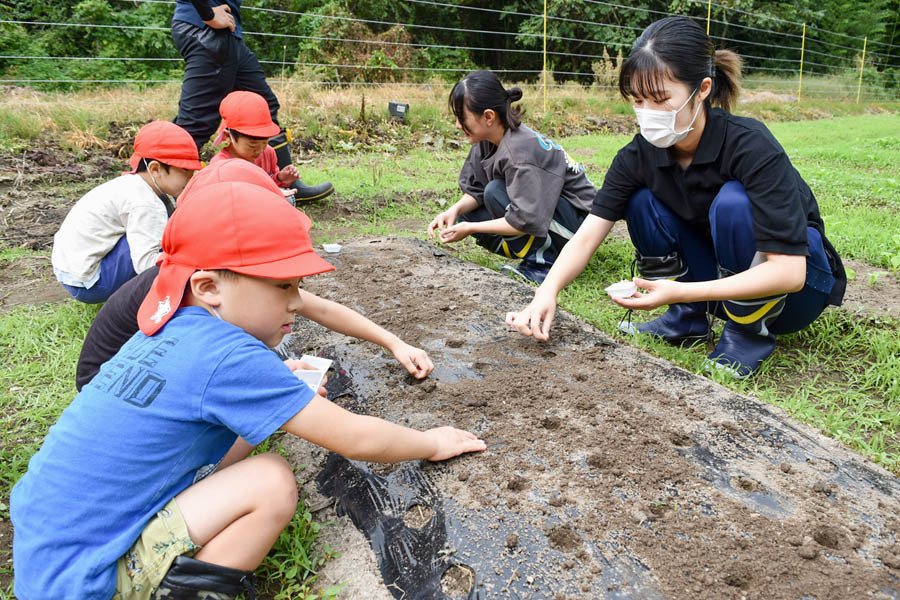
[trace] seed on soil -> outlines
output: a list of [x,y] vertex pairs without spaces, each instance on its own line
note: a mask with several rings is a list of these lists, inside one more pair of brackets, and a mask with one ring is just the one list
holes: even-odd
[[761,491],[762,487],[759,483],[748,477],[744,476],[736,476],[731,481],[732,488],[738,489],[742,491],[749,492]]
[[462,400],[463,404],[468,407],[476,408],[483,407],[487,406],[487,399],[482,397],[474,397],[464,396]]
[[817,481],[813,486],[813,491],[817,493],[828,495],[833,494],[837,492],[837,485],[833,483],[824,481]]
[[403,521],[406,526],[415,529],[421,529],[430,522],[434,515],[434,511],[431,507],[419,504],[413,504],[403,516]]
[[529,483],[528,480],[523,477],[519,476],[515,476],[507,482],[507,488],[511,491],[521,491],[527,488]]
[[787,474],[791,473],[792,469],[791,465],[787,463],[781,463],[779,467],[783,473]]
[[609,463],[609,459],[604,455],[599,453],[595,453],[587,457],[586,461],[588,465],[594,468],[601,469],[608,467]]
[[581,540],[575,530],[568,525],[560,525],[551,530],[548,536],[548,540],[552,548],[563,551],[572,551],[581,546]]
[[675,446],[682,447],[691,446],[693,442],[690,436],[683,432],[675,432],[670,435],[670,440]]
[[881,562],[886,566],[892,569],[900,570],[900,558],[895,554],[883,554],[880,558]]
[[744,589],[748,588],[752,578],[750,572],[747,570],[738,570],[728,574],[722,580],[729,586]]
[[543,419],[541,423],[542,427],[546,429],[552,430],[559,429],[562,424],[562,419],[558,417],[552,416],[548,416]]
[[833,549],[837,549],[840,545],[841,540],[844,536],[838,528],[826,525],[818,528],[812,535],[813,539],[822,546]]

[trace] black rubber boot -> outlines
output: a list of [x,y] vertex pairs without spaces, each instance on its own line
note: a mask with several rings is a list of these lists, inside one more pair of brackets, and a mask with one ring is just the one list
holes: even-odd
[[233,569],[201,561],[184,556],[179,556],[175,560],[153,597],[156,600],[234,600],[239,594],[244,594],[245,600],[256,600],[254,572]]
[[786,295],[759,299],[723,302],[723,307],[728,319],[716,348],[708,357],[708,367],[724,370],[736,378],[745,378],[756,372],[762,361],[774,351],[777,337],[769,331],[769,325],[780,316],[784,308]]
[[696,302],[692,303],[681,303],[671,304],[663,315],[651,321],[645,323],[635,324],[629,320],[620,322],[618,327],[624,333],[634,335],[649,335],[658,337],[672,344],[680,345],[701,342],[707,337],[709,330],[705,302]]
[[[334,192],[334,188],[331,182],[325,182],[321,184],[313,186],[306,185],[298,179],[289,186],[295,190],[292,203],[296,206],[297,203],[325,198]],[[292,138],[290,130],[282,129],[280,133],[269,140],[269,145],[273,147],[276,153],[277,158],[278,168],[282,169],[292,163],[290,144]]]
[[334,192],[334,188],[331,182],[326,182],[313,186],[308,186],[304,184],[298,179],[289,186],[297,191],[294,196],[295,203],[299,203],[305,201],[310,201],[325,198]]
[[540,265],[523,259],[518,265],[502,265],[501,272],[516,276],[540,285],[544,280],[549,272],[551,265],[544,264]]
[[740,379],[748,377],[758,369],[763,360],[769,356],[774,351],[776,344],[775,334],[761,335],[755,332],[752,328],[739,325],[733,321],[729,320],[724,327],[718,343],[714,351],[708,357],[710,367],[727,371],[734,377]]

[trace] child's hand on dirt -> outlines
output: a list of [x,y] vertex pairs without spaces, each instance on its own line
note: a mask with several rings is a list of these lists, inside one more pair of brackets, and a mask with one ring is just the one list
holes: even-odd
[[434,367],[432,362],[425,351],[401,341],[399,345],[391,351],[395,357],[412,376],[418,379],[422,379],[426,377],[433,371]]
[[279,181],[285,184],[291,184],[299,178],[299,171],[296,166],[292,165],[287,165],[278,173],[278,177]]
[[443,243],[453,243],[461,240],[470,235],[470,230],[471,224],[466,222],[460,222],[443,229],[439,235],[439,240]]
[[[298,370],[318,370],[317,368],[303,361],[296,359],[288,359],[283,362],[292,372]],[[323,376],[321,385],[318,391],[318,395],[322,396],[323,398],[327,398],[327,391],[324,386],[327,384],[327,376]]]
[[486,449],[486,444],[471,433],[451,427],[444,426],[423,432],[434,441],[436,448],[435,453],[427,459],[433,461],[442,461],[464,453],[482,451]]
[[454,224],[457,218],[455,213],[451,210],[448,210],[441,213],[434,218],[428,226],[427,231],[430,238],[434,238],[436,234],[435,229],[441,232]]

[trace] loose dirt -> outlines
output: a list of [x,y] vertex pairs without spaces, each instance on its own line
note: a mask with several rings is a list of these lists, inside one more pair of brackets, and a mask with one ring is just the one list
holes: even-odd
[[[338,361],[329,383],[330,397],[344,406],[419,428],[450,424],[475,432],[488,442],[488,451],[441,463],[365,464],[329,455],[299,440],[289,444],[295,460],[319,475],[305,487],[338,501],[339,529],[363,531],[374,553],[352,572],[340,559],[325,567],[322,577],[334,582],[333,568],[345,576],[377,579],[376,568],[393,598],[469,597],[568,598],[900,598],[899,481],[891,475],[762,402],[740,396],[606,336],[564,313],[557,317],[550,342],[541,344],[508,331],[502,319],[506,311],[525,305],[534,289],[449,256],[433,246],[401,238],[365,240],[345,245],[343,253],[330,257],[338,271],[306,280],[309,290],[353,307],[428,352],[437,366],[429,380],[415,381],[378,348],[300,321],[289,345],[293,353],[316,352]],[[407,523],[411,506],[416,513],[418,520]]]

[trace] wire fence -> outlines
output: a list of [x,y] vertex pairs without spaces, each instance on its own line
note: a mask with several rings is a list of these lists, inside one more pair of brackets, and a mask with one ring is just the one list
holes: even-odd
[[[436,0],[397,0],[407,15],[420,10],[453,10],[457,20],[446,23],[364,18],[352,15],[295,11],[243,5],[244,36],[270,77],[283,85],[349,86],[398,85],[424,87],[453,81],[475,68],[489,67],[506,80],[538,89],[547,89],[576,87],[611,94],[617,89],[617,67],[643,28],[614,22],[616,15],[638,13],[653,21],[676,13],[597,0],[584,0],[586,4],[608,12],[609,22],[567,12],[567,3],[544,3],[544,13],[458,4]],[[703,26],[717,46],[734,50],[744,59],[745,90],[776,93],[798,101],[811,98],[864,101],[900,101],[900,45],[859,37],[769,15],[762,15],[703,0],[685,0],[696,9],[687,12]],[[0,19],[3,33],[41,31],[66,39],[80,36],[89,41],[90,54],[49,56],[22,42],[23,51],[0,54],[0,86],[29,86],[41,89],[79,89],[94,86],[143,85],[180,83],[184,65],[169,37],[169,27],[158,24],[172,13],[173,0],[110,0],[122,9],[69,22]],[[279,32],[252,27],[276,22],[290,25]],[[149,15],[157,19],[155,24],[140,21]],[[755,25],[740,22],[743,17],[753,17]],[[418,37],[414,32],[424,32],[429,38]]]

